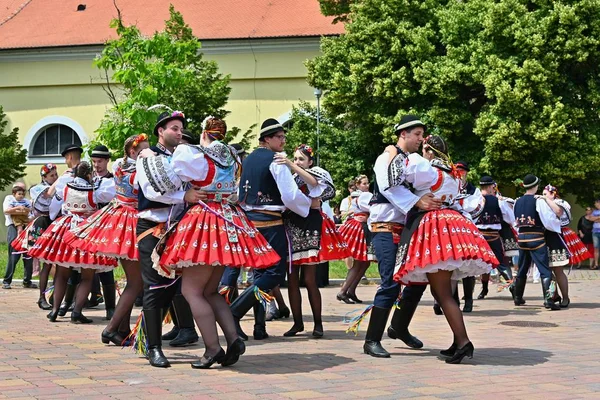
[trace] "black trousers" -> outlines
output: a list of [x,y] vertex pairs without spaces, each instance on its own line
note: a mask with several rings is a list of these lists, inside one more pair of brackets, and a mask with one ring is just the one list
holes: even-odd
[[[181,284],[180,280],[174,284],[168,286],[173,280],[160,276],[156,270],[152,267],[153,263],[151,258],[152,252],[159,240],[160,239],[150,234],[144,237],[141,241],[138,241],[138,248],[141,266],[142,277],[144,286],[143,305],[144,309],[164,309],[169,307],[173,298]],[[136,229],[136,235],[138,236],[150,229],[155,228],[158,223],[139,218]],[[150,288],[157,286],[164,286],[166,287],[154,289]]]

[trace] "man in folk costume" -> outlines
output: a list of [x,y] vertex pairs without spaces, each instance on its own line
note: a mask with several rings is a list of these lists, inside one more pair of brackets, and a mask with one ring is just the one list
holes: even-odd
[[[503,242],[501,235],[502,223],[503,221],[511,226],[514,222],[514,215],[512,206],[506,198],[501,198],[497,197],[496,188],[496,183],[491,176],[482,176],[479,183],[484,200],[483,210],[475,222],[477,227],[483,235],[500,263],[497,268],[502,277],[508,282],[512,281],[512,270],[504,262],[505,258]],[[489,274],[482,275],[482,283],[486,294],[488,290]],[[514,298],[514,289],[511,285],[510,290]]]
[[259,147],[249,154],[243,162],[239,190],[239,202],[249,218],[281,258],[279,263],[269,268],[254,270],[254,278],[253,285],[247,288],[231,305],[231,310],[238,328],[238,335],[245,340],[249,337],[242,331],[239,320],[253,307],[255,322],[253,335],[256,340],[267,338],[265,315],[265,307],[270,299],[267,293],[283,282],[288,261],[288,243],[282,215],[286,208],[303,217],[308,216],[311,200],[300,191],[288,167],[273,162],[275,153],[284,151],[286,132],[277,120],[271,118],[262,122],[259,140]]
[[[116,289],[114,273],[111,269],[110,271],[102,272],[95,274],[90,299],[88,303],[88,307],[93,307],[99,305],[99,299],[104,298],[106,313],[106,319],[110,320],[114,312],[116,305]],[[94,170],[94,181],[96,182],[105,179],[113,180],[114,176],[108,169],[108,163],[111,157],[111,153],[107,147],[103,145],[98,145],[92,150],[91,159]],[[103,208],[108,204],[98,204],[99,209]],[[100,283],[102,283],[102,287],[103,297],[100,287]]]
[[523,180],[522,186],[526,189],[526,194],[517,199],[514,206],[514,213],[518,230],[519,260],[519,269],[515,285],[514,303],[518,306],[524,305],[523,295],[525,289],[528,271],[533,261],[540,273],[544,299],[544,306],[551,310],[557,310],[561,307],[554,303],[551,298],[550,287],[552,279],[552,273],[550,269],[548,249],[545,238],[545,230],[561,233],[560,219],[556,216],[560,211],[559,206],[552,200],[546,197],[536,195],[541,179],[529,173]]
[[[174,299],[177,303],[175,307],[180,328],[190,328],[196,335],[192,313],[184,297],[175,295],[181,292],[180,283],[161,276],[153,267],[152,252],[165,230],[165,224],[169,223],[171,214],[177,216],[182,210],[185,202],[195,204],[205,196],[199,190],[192,188],[188,190],[170,187],[178,180],[173,176],[169,176],[169,170],[165,168],[164,157],[170,157],[181,139],[183,129],[187,124],[184,114],[178,111],[160,113],[153,133],[158,137],[158,145],[149,147],[158,157],[139,157],[136,163],[136,178],[140,186],[138,202],[139,215],[136,232],[144,286],[143,313],[143,324],[145,328],[147,341],[147,357],[151,365],[157,367],[169,367],[170,363],[164,355],[161,348],[162,342],[161,335],[162,331],[163,309],[168,309]],[[180,211],[171,210],[175,206],[182,206]]]
[[[442,201],[435,199],[431,193],[426,194],[419,198],[410,191],[415,178],[419,178],[419,165],[426,165],[426,171],[432,171],[428,163],[411,163],[409,159],[410,154],[418,151],[424,139],[425,125],[415,116],[406,114],[394,128],[398,138],[396,145],[397,154],[390,163],[388,149],[377,158],[374,168],[375,175],[374,190],[368,222],[372,233],[372,241],[379,266],[381,282],[374,299],[368,328],[363,348],[365,353],[375,357],[390,357],[389,353],[383,348],[380,342],[392,307],[400,294],[401,287],[393,278],[400,234],[408,212],[414,207],[426,210],[440,209]],[[400,339],[411,348],[421,348],[424,344],[409,333],[408,327],[424,291],[427,285],[410,285],[405,287],[388,331],[388,336],[393,339]]]

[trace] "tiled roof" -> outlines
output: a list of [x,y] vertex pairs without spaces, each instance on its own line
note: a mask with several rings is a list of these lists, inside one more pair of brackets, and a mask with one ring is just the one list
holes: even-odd
[[[127,25],[136,24],[145,35],[164,29],[164,22],[168,17],[169,3],[173,4],[200,40],[315,36],[343,34],[343,24],[331,24],[332,18],[323,16],[320,12],[318,0],[118,0],[117,4]],[[109,21],[117,16],[112,0],[0,0],[0,49],[30,48],[103,44],[108,39],[115,36],[114,29],[109,28]],[[79,4],[85,5],[85,10],[77,11]]]

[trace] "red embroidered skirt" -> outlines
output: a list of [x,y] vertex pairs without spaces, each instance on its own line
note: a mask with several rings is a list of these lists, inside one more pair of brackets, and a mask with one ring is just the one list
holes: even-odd
[[[196,205],[189,209],[166,239],[166,243],[160,255],[160,261],[153,266],[161,275],[173,277],[176,269],[197,265],[222,265],[230,267],[236,267],[267,268],[279,262],[280,258],[265,239],[248,219],[242,209],[237,206],[215,202],[209,202],[205,205]],[[230,216],[231,222],[225,220]]]
[[136,236],[136,228],[138,217],[138,212],[137,208],[117,202],[112,202],[104,208],[98,211],[77,226],[77,228],[65,236],[67,243],[74,247],[82,250],[100,255],[131,260],[139,260]]
[[93,253],[73,247],[65,242],[65,235],[70,231],[73,215],[66,215],[58,218],[50,225],[38,239],[29,251],[31,257],[39,259],[39,261],[59,265],[65,267],[97,269],[98,270],[109,270],[117,266],[117,259],[103,256],[98,256]]
[[568,227],[562,227],[561,231],[570,256],[569,262],[572,264],[576,264],[593,257],[588,250],[587,246],[582,242],[578,236],[573,230]]
[[369,233],[364,231],[369,227],[365,227],[366,223],[361,222],[353,218],[348,218],[339,229],[339,232],[343,239],[346,243],[351,257],[359,261],[376,261],[376,259],[372,249],[372,245],[368,244],[366,236]]
[[323,221],[322,225],[321,246],[318,257],[319,263],[324,262],[344,259],[351,256],[348,246],[346,242],[338,230],[333,220],[329,218],[326,214],[321,211]]
[[402,242],[399,248],[401,264],[396,266],[396,272],[394,278],[397,282],[409,283],[428,282],[427,273],[433,273],[443,270],[453,271],[452,279],[456,280],[491,272],[492,267],[499,264],[494,254],[486,240],[473,223],[456,211],[448,209],[428,212],[420,219],[418,227],[414,231],[407,246],[403,251]]
[[41,235],[44,231],[51,223],[50,217],[41,215],[37,217],[28,224],[11,243],[11,247],[18,253],[27,253],[32,247],[35,242]]

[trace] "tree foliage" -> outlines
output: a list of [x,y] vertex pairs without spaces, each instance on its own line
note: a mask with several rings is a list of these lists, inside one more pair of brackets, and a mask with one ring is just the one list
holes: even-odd
[[372,175],[372,165],[368,165],[368,160],[373,159],[381,151],[382,139],[377,137],[377,143],[373,143],[371,137],[362,137],[354,136],[341,118],[331,118],[327,112],[322,113],[320,123],[319,146],[317,151],[317,133],[316,124],[317,111],[315,107],[306,102],[301,102],[298,107],[293,107],[291,119],[293,124],[287,135],[286,147],[290,156],[299,144],[309,144],[319,157],[319,165],[330,173],[334,181],[337,192],[337,201],[348,194],[347,189],[348,181],[360,174]]
[[10,132],[5,132],[8,121],[1,105],[0,108],[0,190],[4,190],[7,186],[11,185],[18,179],[24,176],[25,164],[27,160],[27,151],[22,146],[19,140],[18,133],[18,128],[14,127]]
[[449,140],[453,159],[465,159],[473,165],[472,175],[491,174],[501,183],[507,184],[528,173],[534,173],[566,192],[577,194],[581,200],[591,200],[595,186],[600,187],[600,117],[600,3],[592,0],[563,2],[512,0],[355,0],[348,15],[347,33],[339,37],[322,39],[322,55],[308,62],[309,83],[326,91],[324,107],[330,116],[340,116],[346,124],[353,126],[353,135],[370,137],[376,144],[382,137],[389,142],[392,138],[392,126],[402,115],[410,112],[420,115],[434,131]]
[[[116,29],[118,37],[107,42],[102,53],[95,61],[95,65],[102,70],[106,80],[105,90],[113,106],[108,110],[97,131],[97,140],[113,149],[121,149],[125,139],[131,135],[143,132],[149,133],[151,140],[157,140],[151,133],[161,110],[147,111],[148,107],[157,104],[164,104],[175,110],[180,110],[184,112],[189,123],[188,128],[198,135],[201,129],[201,123],[206,116],[211,115],[223,118],[229,113],[224,108],[231,90],[229,86],[229,76],[219,73],[217,63],[203,59],[200,42],[194,36],[190,27],[185,23],[182,15],[170,5],[170,18],[166,22],[164,31],[155,33],[150,37],[145,37],[136,26],[125,26],[119,17],[111,22],[111,27]],[[249,140],[250,130],[244,134],[243,140]],[[112,81],[118,84],[118,88],[109,80],[112,72]],[[233,128],[233,132],[239,132],[240,128]]]
[[333,23],[343,22],[347,21],[350,10],[350,5],[355,1],[351,0],[319,0],[321,12],[327,16],[335,16]]

